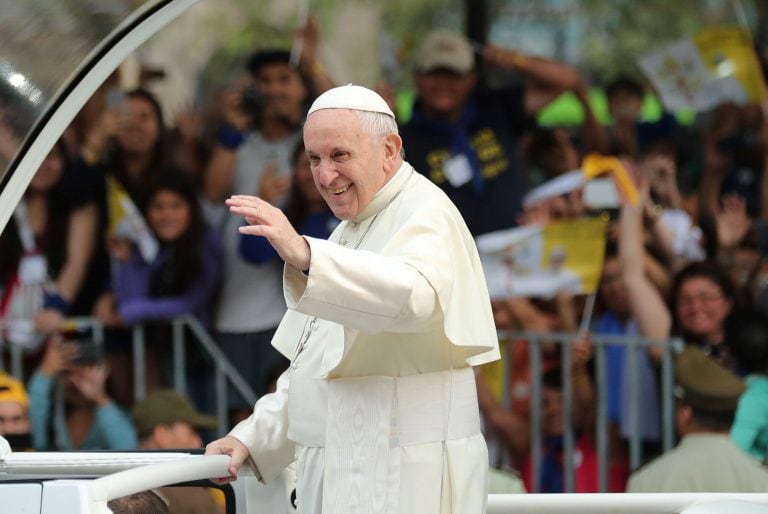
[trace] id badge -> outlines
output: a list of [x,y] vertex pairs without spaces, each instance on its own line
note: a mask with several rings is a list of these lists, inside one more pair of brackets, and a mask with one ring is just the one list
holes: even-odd
[[446,160],[443,165],[443,170],[444,174],[451,185],[456,188],[461,187],[472,179],[472,168],[466,155],[462,153],[463,154],[458,154]]

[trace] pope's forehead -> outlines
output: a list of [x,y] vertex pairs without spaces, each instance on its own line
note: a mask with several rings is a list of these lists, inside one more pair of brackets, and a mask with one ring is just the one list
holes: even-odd
[[315,126],[332,126],[336,125],[343,126],[348,126],[352,120],[359,122],[359,117],[358,112],[350,109],[340,108],[336,109],[323,109],[316,111],[309,115],[305,123],[305,130],[308,126],[311,128]]
[[329,138],[353,138],[358,139],[363,135],[360,124],[360,120],[356,112],[348,109],[324,109],[310,114],[305,123],[303,129],[305,144],[310,145],[313,141],[322,140]]

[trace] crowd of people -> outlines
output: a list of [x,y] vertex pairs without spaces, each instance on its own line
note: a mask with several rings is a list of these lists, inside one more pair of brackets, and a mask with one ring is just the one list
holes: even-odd
[[[438,29],[425,37],[412,65],[417,95],[410,119],[399,127],[407,162],[444,191],[475,236],[510,228],[599,215],[584,203],[582,188],[529,205],[522,200],[528,190],[578,167],[589,152],[618,156],[632,178],[639,201],[623,196],[612,210],[596,308],[589,327],[570,348],[578,461],[575,489],[580,492],[598,491],[594,435],[596,406],[595,371],[589,333],[640,336],[664,341],[679,335],[687,346],[675,375],[681,388],[677,421],[682,447],[660,458],[682,460],[678,465],[653,464],[629,479],[628,365],[636,363],[641,390],[640,431],[647,458],[661,454],[660,365],[663,349],[652,345],[634,360],[621,344],[607,349],[607,408],[610,425],[609,490],[721,490],[695,479],[673,483],[661,477],[717,468],[734,480],[726,490],[765,490],[768,472],[759,468],[768,458],[768,320],[768,179],[768,123],[759,106],[723,104],[686,126],[666,111],[657,121],[642,120],[641,107],[647,92],[639,80],[621,76],[604,85],[612,122],[602,125],[590,105],[585,77],[566,64],[489,45],[478,51],[459,33]],[[339,222],[316,188],[302,141],[302,124],[312,100],[335,84],[318,59],[316,25],[306,26],[300,64],[294,68],[287,50],[261,50],[247,60],[247,74],[215,98],[209,110],[168,129],[160,104],[147,87],[119,94],[115,77],[105,83],[45,159],[0,240],[0,311],[6,341],[26,347],[27,388],[9,377],[0,378],[0,434],[30,434],[21,444],[38,450],[101,449],[202,445],[193,429],[211,429],[209,421],[174,397],[165,399],[184,415],[184,427],[163,418],[153,427],[146,420],[169,408],[133,404],[129,328],[147,323],[147,385],[150,392],[168,386],[169,330],[158,322],[185,313],[197,317],[259,397],[268,392],[289,361],[269,344],[286,310],[282,259],[264,238],[241,233],[244,218],[230,215],[223,201],[233,195],[252,195],[282,209],[298,233],[325,240]],[[499,441],[508,461],[531,487],[530,391],[529,340],[505,340],[511,404],[505,406],[479,372],[477,386],[486,437]],[[577,333],[586,298],[565,290],[551,298],[514,297],[491,302],[497,330]],[[544,342],[542,388],[543,455],[538,481],[545,492],[564,491],[561,348]],[[107,328],[105,355],[85,355],[80,344],[67,340],[66,318],[91,315]],[[567,91],[583,106],[583,123],[576,127],[543,127],[535,123],[540,110]],[[492,89],[485,84],[491,71],[512,72],[518,79],[513,86]],[[253,407],[231,393],[232,422],[245,418]],[[723,452],[691,457],[696,436],[706,449],[720,443]],[[744,454],[729,461],[733,474],[715,459],[737,451]],[[143,221],[137,229],[120,223],[127,219]]]

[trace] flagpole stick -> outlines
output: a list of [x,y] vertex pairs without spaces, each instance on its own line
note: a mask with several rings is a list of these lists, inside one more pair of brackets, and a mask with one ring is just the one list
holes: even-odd
[[738,23],[746,28],[751,38],[751,31],[750,33],[745,10],[741,0],[732,0],[732,4],[735,12]]
[[[290,65],[294,68],[298,69],[300,59],[304,41],[303,35],[295,35],[294,37],[289,60]],[[303,28],[306,27],[309,14],[309,6],[310,0],[300,0],[297,15],[297,27]]]
[[596,293],[594,292],[587,295],[586,301],[579,328],[577,339],[580,339],[588,332],[591,321],[596,299]]

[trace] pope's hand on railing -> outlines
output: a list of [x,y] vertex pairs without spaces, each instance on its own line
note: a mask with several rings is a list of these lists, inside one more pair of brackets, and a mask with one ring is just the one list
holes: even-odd
[[213,482],[222,485],[228,483],[237,479],[237,472],[244,461],[248,458],[249,454],[248,448],[240,441],[232,436],[226,436],[210,443],[206,447],[205,455],[221,455],[219,454],[229,455],[231,459],[229,470],[230,476],[212,479]]

